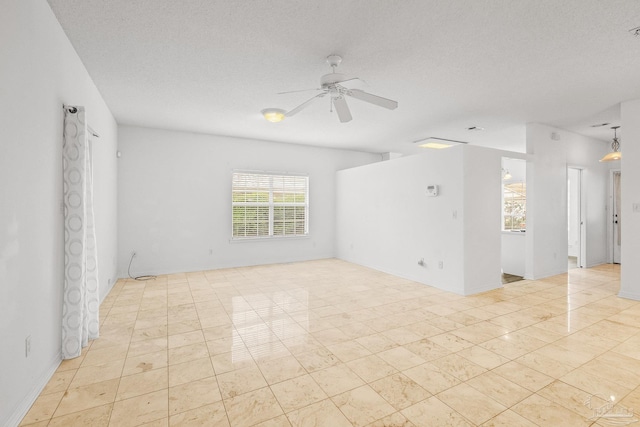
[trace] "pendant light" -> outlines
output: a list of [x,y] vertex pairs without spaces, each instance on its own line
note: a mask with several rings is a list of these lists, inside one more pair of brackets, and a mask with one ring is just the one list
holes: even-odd
[[604,156],[599,162],[607,162],[611,161],[620,160],[622,156],[621,152],[619,151],[620,147],[620,142],[617,137],[617,129],[621,126],[615,126],[611,128],[614,130],[614,137],[611,145],[612,151]]

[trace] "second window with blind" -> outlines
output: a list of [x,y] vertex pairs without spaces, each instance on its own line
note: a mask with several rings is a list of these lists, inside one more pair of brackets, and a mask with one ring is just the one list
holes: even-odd
[[242,239],[304,236],[308,235],[308,225],[309,198],[308,194],[309,178],[305,175],[296,175],[261,173],[237,171],[232,174],[232,239],[238,240]]

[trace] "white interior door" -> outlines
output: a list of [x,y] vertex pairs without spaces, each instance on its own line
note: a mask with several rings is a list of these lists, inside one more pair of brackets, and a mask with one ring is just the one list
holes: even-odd
[[621,180],[621,171],[615,171],[612,173],[613,193],[612,225],[613,231],[611,234],[613,238],[612,246],[613,250],[613,263],[621,263],[621,228],[622,224],[621,211],[621,186],[620,188]]
[[[583,229],[581,194],[582,193],[581,182],[582,170],[577,168],[568,168],[567,173],[567,191],[568,201],[567,205],[568,209],[567,217],[568,231],[568,246],[569,264],[574,267],[583,267],[582,235]],[[574,258],[576,265],[572,265]]]

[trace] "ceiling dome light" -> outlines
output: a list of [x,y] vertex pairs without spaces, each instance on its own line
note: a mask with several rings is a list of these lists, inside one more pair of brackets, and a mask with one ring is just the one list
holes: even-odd
[[281,109],[273,108],[266,108],[268,109],[263,109],[261,112],[263,116],[267,121],[275,123],[280,122],[285,119],[285,111]]
[[619,160],[623,157],[619,150],[620,146],[620,142],[617,136],[617,129],[621,126],[615,126],[611,128],[614,129],[614,137],[611,145],[612,151],[604,156],[599,162],[606,162]]
[[421,148],[443,149],[448,148],[456,144],[467,144],[467,142],[446,139],[434,137],[430,137],[423,139],[414,142]]

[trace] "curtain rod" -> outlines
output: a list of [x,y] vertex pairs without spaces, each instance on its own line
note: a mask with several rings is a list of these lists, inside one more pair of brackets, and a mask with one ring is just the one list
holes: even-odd
[[[77,112],[77,108],[73,106],[67,106],[63,104],[63,108],[64,110],[68,110],[70,113],[74,114]],[[95,137],[98,138],[100,137],[91,126],[87,125],[87,128],[90,134]]]

